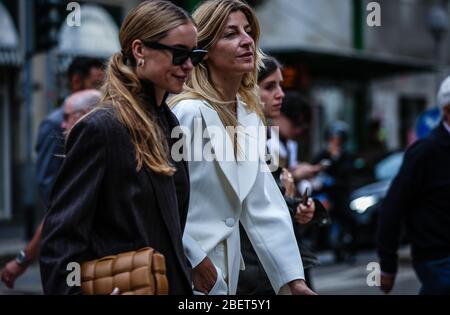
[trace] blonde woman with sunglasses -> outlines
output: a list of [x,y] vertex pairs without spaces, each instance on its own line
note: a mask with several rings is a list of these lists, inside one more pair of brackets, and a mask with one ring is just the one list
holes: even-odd
[[165,101],[169,93],[179,93],[192,69],[205,56],[205,51],[197,49],[197,29],[191,17],[184,11],[168,1],[153,0],[143,2],[127,15],[119,33],[122,50],[112,56],[109,62],[102,100],[96,109],[77,122],[68,135],[65,160],[54,185],[49,210],[44,223],[40,263],[44,292],[48,294],[81,294],[81,287],[70,286],[66,280],[70,272],[68,265],[74,262],[79,263],[149,246],[165,255],[170,294],[192,294],[191,275],[182,246],[182,237],[187,215],[190,188],[187,164],[173,160],[169,152],[173,144],[169,131],[178,125],[178,121],[167,106]]

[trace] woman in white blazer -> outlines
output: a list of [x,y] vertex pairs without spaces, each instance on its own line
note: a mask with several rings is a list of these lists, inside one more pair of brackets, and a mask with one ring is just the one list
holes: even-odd
[[[257,86],[257,73],[262,54],[258,47],[259,35],[259,25],[255,14],[248,5],[238,0],[212,0],[204,3],[194,12],[193,17],[198,27],[199,47],[209,50],[204,62],[193,72],[186,84],[184,93],[170,100],[171,107],[183,127],[185,146],[182,158],[188,159],[191,187],[190,202],[183,242],[185,253],[193,268],[193,287],[196,294],[236,294],[239,270],[244,268],[240,247],[239,222],[243,225],[264,267],[276,293],[315,294],[305,285],[303,267],[286,204],[265,161],[265,144],[266,136],[262,108],[259,101]],[[174,157],[179,152],[171,152]]]

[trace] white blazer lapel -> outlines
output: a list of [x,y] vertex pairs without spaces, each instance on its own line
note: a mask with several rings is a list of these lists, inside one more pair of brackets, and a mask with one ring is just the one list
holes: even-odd
[[211,109],[207,103],[203,103],[207,106],[199,107],[204,121],[206,125],[205,132],[205,136],[208,136],[212,147],[213,146],[215,158],[225,176],[235,192],[237,197],[241,200],[240,195],[237,167],[235,159],[233,146],[231,140],[223,126],[223,124],[215,110]]
[[[238,170],[238,177],[241,201],[244,200],[252,188],[257,175],[260,158],[261,150],[265,150],[265,141],[261,137],[260,132],[265,132],[265,129],[259,130],[262,125],[256,113],[247,110],[246,104],[237,99],[237,112],[238,122],[242,129],[238,131],[238,142],[240,150],[242,150],[238,156],[238,162],[237,166]],[[264,145],[261,149],[260,145]],[[262,144],[258,142],[263,141]]]

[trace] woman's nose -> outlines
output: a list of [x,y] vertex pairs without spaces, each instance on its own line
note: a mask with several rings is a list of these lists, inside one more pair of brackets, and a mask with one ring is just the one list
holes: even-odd
[[243,37],[241,43],[242,46],[249,46],[249,45],[253,46],[254,41],[252,37],[248,34],[245,32],[244,31]]
[[276,96],[278,98],[284,98],[285,96],[285,94],[281,86],[279,87],[278,88]]
[[189,57],[182,65],[182,69],[186,71],[190,71],[194,68],[191,58]]

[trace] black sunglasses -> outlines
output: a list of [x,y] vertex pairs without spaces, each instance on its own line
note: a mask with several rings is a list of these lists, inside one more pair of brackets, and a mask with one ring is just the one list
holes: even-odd
[[189,50],[184,48],[169,46],[156,42],[148,42],[142,41],[146,47],[158,50],[168,50],[172,52],[173,57],[172,64],[178,66],[184,64],[189,57],[193,65],[193,66],[197,66],[203,59],[207,53],[207,50],[197,49]]

